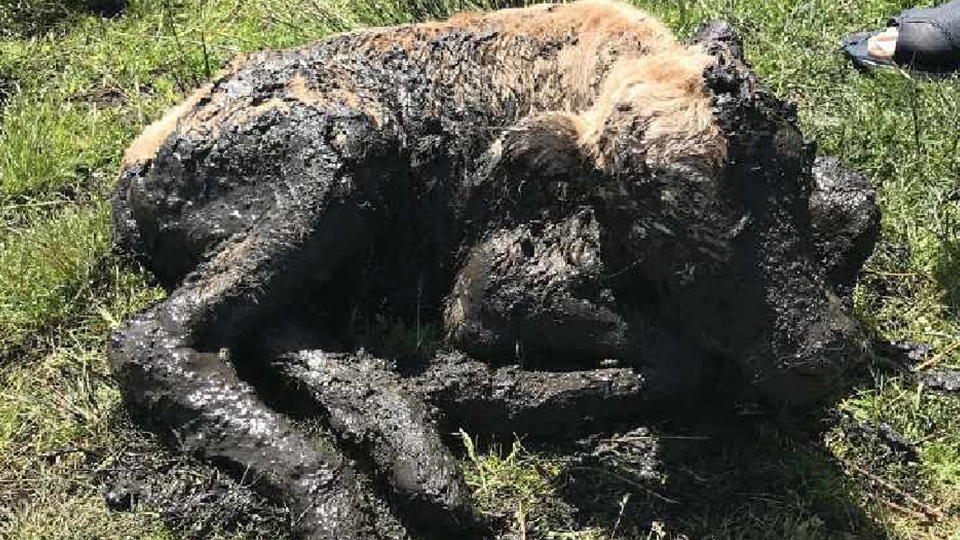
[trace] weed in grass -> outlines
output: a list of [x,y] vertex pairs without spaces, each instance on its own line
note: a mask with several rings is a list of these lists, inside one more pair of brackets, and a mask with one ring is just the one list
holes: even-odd
[[[531,454],[515,439],[507,453],[498,444],[492,444],[485,451],[478,448],[476,439],[461,430],[459,434],[465,453],[464,475],[467,484],[472,490],[477,504],[480,509],[509,523],[512,529],[523,537],[526,533],[541,535],[566,530],[572,534],[572,509],[559,498],[558,489],[563,466],[560,461]],[[578,531],[575,536],[584,540],[596,531]]]

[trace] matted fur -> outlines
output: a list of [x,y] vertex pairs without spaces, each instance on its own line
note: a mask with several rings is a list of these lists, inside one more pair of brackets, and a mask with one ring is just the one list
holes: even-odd
[[[355,33],[370,50],[426,48],[430,40],[441,34],[462,31],[492,34],[484,59],[476,60],[476,68],[488,71],[493,86],[506,96],[519,96],[533,104],[529,113],[563,113],[570,116],[570,123],[578,128],[581,149],[603,169],[631,166],[614,160],[625,153],[613,141],[629,141],[636,165],[658,166],[676,160],[697,159],[705,166],[715,166],[723,159],[726,143],[712,116],[710,99],[703,89],[702,71],[714,60],[696,46],[681,45],[659,20],[627,4],[608,0],[583,0],[568,5],[547,4],[488,13],[464,13],[445,21],[386,28],[363,29]],[[299,75],[288,81],[285,94],[266,103],[235,101],[207,84],[147,129],[125,153],[124,167],[150,161],[164,140],[178,131],[218,130],[222,122],[245,122],[294,100],[323,110],[337,105],[362,110],[379,123],[384,108],[375,95],[367,95],[345,74],[334,92],[322,93]],[[516,36],[533,39],[557,39],[567,34],[578,37],[549,59],[536,59],[532,70],[514,56]],[[223,75],[235,74],[241,64],[235,61]]]

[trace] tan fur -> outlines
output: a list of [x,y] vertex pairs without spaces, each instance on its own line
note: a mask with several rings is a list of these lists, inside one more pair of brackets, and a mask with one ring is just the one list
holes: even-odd
[[232,112],[232,108],[223,106],[222,101],[222,95],[211,93],[205,104],[193,108],[177,122],[176,128],[179,133],[187,135],[200,136],[213,136],[219,133],[221,118]]
[[376,126],[382,125],[384,113],[380,104],[368,98],[346,89],[338,89],[323,93],[312,87],[305,77],[299,74],[292,78],[286,89],[285,99],[296,101],[312,107],[327,108],[337,105],[356,111],[363,111],[371,118]]
[[[158,120],[149,125],[137,138],[126,151],[121,162],[121,168],[125,169],[134,165],[148,163],[154,159],[161,145],[177,128],[180,121],[184,118],[203,100],[211,96],[213,88],[213,83],[208,83],[195,90],[188,98],[167,112]],[[236,73],[247,59],[247,55],[239,54],[234,57],[225,69],[220,72],[217,77],[221,78],[230,74]]]
[[221,121],[218,123],[229,123],[235,125],[242,125],[250,122],[262,115],[268,112],[289,107],[289,103],[283,99],[277,98],[272,98],[259,104],[250,106],[237,106],[230,109],[227,119]]
[[[678,48],[668,54],[654,54],[635,61],[622,62],[616,66],[605,82],[604,87],[593,109],[584,114],[585,129],[581,141],[588,153],[593,156],[600,168],[616,167],[615,159],[625,151],[643,154],[642,160],[653,167],[688,158],[697,158],[711,165],[719,165],[725,157],[726,142],[713,116],[711,99],[704,93],[702,72],[713,59],[696,48]],[[629,142],[634,148],[622,149],[608,145]],[[622,136],[628,131],[636,130],[641,127],[634,138]]]
[[[500,36],[491,43],[489,53],[498,68],[493,74],[493,85],[533,93],[535,88],[545,94],[564,94],[564,109],[580,110],[595,97],[599,83],[597,73],[601,58],[615,54],[619,58],[639,57],[646,54],[671,53],[681,46],[662,22],[642,11],[622,2],[607,0],[583,0],[569,4],[543,4],[522,8],[507,9],[488,13],[470,12],[459,14],[447,20],[395,27],[365,29],[358,33],[368,36],[366,47],[388,50],[398,46],[408,51],[423,49],[425,44],[439,34],[461,30],[496,33]],[[563,48],[556,59],[544,59],[531,70],[528,65],[516,65],[517,59],[512,56],[515,36],[528,36],[538,40],[555,39],[569,35],[579,36],[577,46]],[[543,88],[544,73],[562,73],[562,83],[552,88]]]
[[202,100],[210,95],[212,88],[212,84],[206,84],[197,90],[184,101],[169,111],[162,117],[147,127],[126,151],[122,161],[123,168],[152,161],[163,142],[172,134],[177,127],[178,122]]
[[328,97],[308,87],[308,83],[303,75],[296,74],[287,86],[286,91],[286,95],[291,98],[308,105],[317,105],[326,106],[329,102]]
[[[646,165],[655,166],[686,158],[700,159],[707,165],[718,165],[725,156],[726,143],[713,118],[710,98],[704,93],[702,72],[714,60],[698,48],[681,45],[661,22],[644,12],[624,3],[607,0],[584,0],[568,5],[547,5],[504,10],[485,15],[473,13],[456,17],[445,23],[432,23],[435,29],[449,29],[467,25],[484,27],[510,35],[523,34],[541,38],[575,32],[579,37],[577,46],[562,49],[556,60],[537,62],[527,78],[506,59],[493,81],[494,85],[516,88],[518,81],[531,94],[561,93],[561,110],[580,113],[573,121],[582,128],[581,143],[585,152],[596,160],[598,167],[610,169],[622,165],[615,161],[626,152],[634,152]],[[611,47],[616,53],[618,61],[601,81],[596,77],[601,60]],[[558,71],[563,75],[558,88],[545,87],[541,72]],[[632,137],[624,133],[639,126],[643,129]],[[616,142],[632,144],[632,148],[616,148]]]
[[[722,162],[726,144],[713,118],[711,103],[703,88],[702,72],[713,59],[697,48],[681,45],[659,20],[625,3],[608,0],[583,0],[570,4],[549,4],[485,13],[463,13],[446,21],[358,31],[364,47],[391,49],[400,45],[427,62],[441,62],[433,74],[436,83],[455,89],[457,100],[469,103],[471,89],[460,86],[456,59],[432,60],[426,42],[439,33],[462,29],[496,33],[482,59],[472,59],[477,68],[488,74],[494,93],[491,108],[520,101],[529,107],[519,115],[566,113],[579,129],[579,141],[584,153],[596,161],[598,167],[611,170],[623,165],[624,156],[654,166],[692,157],[710,166]],[[242,100],[229,100],[222,93],[212,96],[207,86],[145,130],[126,154],[123,166],[152,160],[161,143],[175,130],[214,134],[224,123],[245,122],[292,101],[319,108],[339,106],[365,111],[380,125],[385,113],[376,96],[367,95],[346,75],[330,90],[318,91],[300,74],[289,80],[284,95],[255,106]],[[568,35],[576,36],[552,58],[526,59],[515,51],[517,36],[557,40]],[[197,108],[197,103],[208,97],[206,106]],[[238,71],[238,61],[228,71]],[[442,113],[425,109],[424,114]]]
[[627,34],[656,47],[675,43],[675,39],[667,28],[659,21],[646,13],[627,4],[608,0],[582,0],[571,4],[542,4],[524,8],[505,9],[489,13],[471,12],[460,14],[442,22],[424,23],[416,26],[429,34],[463,28],[481,28],[515,35],[524,34],[535,38],[560,35],[571,32],[586,34],[601,35],[607,38]]
[[308,81],[302,75],[298,74],[291,80],[286,89],[286,97],[304,104],[315,107],[326,108],[336,104],[352,109],[356,110],[361,108],[363,104],[361,98],[355,93],[348,90],[340,89],[334,90],[324,94],[315,89],[310,87]]

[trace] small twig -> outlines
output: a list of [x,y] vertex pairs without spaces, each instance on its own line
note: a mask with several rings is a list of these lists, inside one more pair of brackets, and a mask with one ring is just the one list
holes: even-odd
[[948,355],[958,349],[960,349],[960,341],[956,341],[945,349],[927,360],[916,366],[913,371],[917,372],[922,371],[935,365],[944,359]]
[[945,155],[949,155],[953,156],[957,155],[958,145],[960,145],[960,119],[954,120],[954,130],[955,136],[954,136],[951,150]]
[[912,516],[917,519],[921,519],[925,521],[929,521],[929,516],[921,512],[900,505],[886,499],[882,498],[877,495],[872,493],[867,493],[870,497],[879,503],[895,511]]
[[928,442],[944,435],[948,431],[945,429],[941,429],[934,432],[923,437],[918,438],[914,442],[914,444],[918,445],[923,443]]
[[640,265],[644,260],[642,257],[626,265],[622,268],[610,274],[604,275],[599,278],[605,280],[612,280],[633,269]]
[[526,514],[524,511],[523,506],[523,502],[519,500],[516,516],[518,522],[519,536],[519,540],[527,540],[527,535]]
[[853,463],[845,462],[844,464],[851,470],[890,492],[900,497],[907,502],[919,508],[922,513],[929,517],[937,519],[943,519],[945,515],[944,511],[928,504],[922,501],[886,480]]
[[230,18],[234,19],[238,16],[241,4],[241,0],[236,0],[231,8],[232,9],[227,10],[223,18],[217,21],[217,27],[223,26]]
[[911,95],[910,105],[912,116],[914,132],[914,138],[916,154],[919,157],[921,153],[921,147],[920,136],[921,132],[919,114],[919,92],[917,83],[911,78],[909,82],[911,90],[910,97]]
[[628,442],[637,441],[660,440],[710,440],[710,437],[704,436],[663,436],[652,435],[648,436],[631,436],[606,439],[611,442],[623,441]]
[[88,449],[77,447],[65,447],[53,450],[39,454],[39,457],[47,459],[58,457],[64,455],[76,453],[81,453],[90,456],[97,456],[97,453]]
[[571,470],[584,470],[598,472],[605,474],[613,478],[633,486],[662,501],[671,504],[680,504],[680,501],[667,497],[636,481],[608,470],[598,467],[593,467],[581,466],[579,467],[571,467]]
[[888,272],[872,270],[868,270],[867,273],[880,276],[887,277],[900,277],[907,278],[918,277],[919,274],[912,272],[898,273],[900,272]]
[[44,201],[10,205],[0,207],[0,211],[8,211],[26,208],[53,206],[68,204],[73,201],[65,200],[58,200],[56,201]]
[[[177,39],[161,34],[152,34],[149,38],[161,42],[167,40],[175,43],[178,41],[183,44],[197,46],[201,46],[202,42],[199,39],[191,38],[187,35],[178,35]],[[208,41],[207,47],[212,51],[221,51],[230,54],[236,54],[240,52],[241,48],[235,45],[211,43]],[[132,33],[116,32],[117,37],[125,37],[137,39],[142,39],[143,35]],[[210,30],[210,36],[231,37],[232,35],[226,32],[218,31],[215,28]]]
[[[164,9],[164,13],[173,36],[173,38],[181,68],[187,66],[187,61],[184,51],[184,47],[180,39],[177,29],[175,16],[166,1],[163,5]],[[187,92],[189,89],[180,78],[179,74],[175,72],[175,78],[181,91]],[[195,75],[193,77],[194,87],[199,86],[200,82]]]
[[628,502],[629,502],[630,494],[628,493],[621,498],[620,507],[617,519],[611,532],[610,537],[615,538],[620,525]]
[[422,346],[421,319],[421,311],[422,307],[421,305],[424,283],[424,277],[421,271],[418,281],[418,286],[416,302],[416,350],[420,351]]
[[200,5],[200,17],[201,21],[200,36],[205,73],[205,77],[208,79],[212,76],[212,72],[210,62],[205,29],[204,25],[202,24],[204,8],[206,6],[206,2],[202,2]]

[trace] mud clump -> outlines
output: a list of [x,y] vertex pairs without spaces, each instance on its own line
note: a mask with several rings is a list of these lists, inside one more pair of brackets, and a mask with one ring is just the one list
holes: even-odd
[[[861,356],[863,334],[848,313],[850,287],[875,241],[879,217],[868,181],[830,161],[818,161],[799,131],[794,109],[768,92],[744,63],[739,37],[724,23],[708,24],[687,44],[678,42],[657,20],[622,3],[587,1],[456,17],[449,21],[347,33],[299,50],[259,53],[234,66],[146,130],[127,152],[113,203],[116,247],[149,268],[172,291],[166,300],[133,318],[114,334],[110,354],[131,412],[179,447],[250,481],[254,488],[290,511],[295,528],[305,538],[400,538],[406,535],[485,537],[490,524],[477,514],[442,433],[524,434],[546,440],[588,435],[699,405],[718,396],[754,397],[784,406],[808,406],[830,394]],[[371,336],[388,320],[410,331],[414,354],[393,350]],[[307,436],[292,419],[318,421],[328,429]],[[422,344],[428,329],[438,329],[440,343]]]

